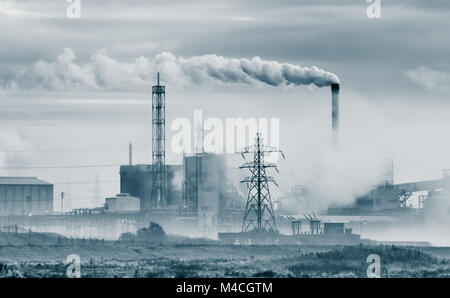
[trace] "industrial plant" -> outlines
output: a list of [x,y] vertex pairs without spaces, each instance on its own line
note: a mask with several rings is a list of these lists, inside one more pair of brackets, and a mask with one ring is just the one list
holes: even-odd
[[[450,1],[373,0],[347,1],[326,0],[250,1],[192,0],[174,1],[0,0],[0,255],[0,280],[34,279],[41,286],[49,278],[81,278],[95,283],[100,295],[115,288],[94,279],[133,279],[147,292],[181,296],[256,296],[268,294],[280,297],[304,292],[299,279],[342,278],[357,282],[361,278],[450,278],[450,100],[450,41]],[[308,280],[315,292],[320,288]],[[12,292],[20,290],[14,282]],[[35,292],[40,287],[26,287]]]
[[[150,222],[160,223],[168,232],[212,237],[222,228],[231,230],[243,211],[236,209],[236,204],[228,205],[237,197],[229,198],[231,193],[227,184],[226,173],[226,159],[224,155],[204,152],[202,146],[193,154],[183,156],[183,164],[166,164],[165,157],[166,144],[165,99],[165,86],[161,85],[158,72],[156,85],[152,87],[152,164],[133,164],[132,159],[133,153],[132,144],[129,145],[129,164],[120,166],[120,194],[105,199],[104,206],[93,208],[79,208],[66,212],[53,210],[53,185],[33,177],[0,177],[0,185],[2,189],[0,211],[0,226],[7,227],[13,226],[36,232],[55,232],[68,237],[83,237],[101,239],[118,239],[121,234],[129,232],[135,233],[138,229],[148,226]],[[61,209],[63,211],[64,193],[60,193]]]
[[[264,161],[265,154],[275,153],[285,157],[281,149],[265,145],[263,134],[257,133],[254,144],[235,153],[247,159],[239,168],[251,174],[240,181],[244,187],[245,195],[229,181],[227,155],[205,152],[203,145],[203,123],[196,123],[197,140],[193,154],[184,154],[181,164],[166,164],[166,87],[161,85],[159,72],[155,84],[152,88],[152,164],[133,164],[133,147],[129,143],[129,164],[120,166],[120,194],[105,199],[103,206],[95,208],[80,208],[63,213],[64,192],[60,194],[61,211],[53,210],[53,185],[34,177],[0,177],[0,226],[17,228],[39,232],[55,232],[64,236],[116,240],[124,233],[134,233],[153,222],[160,224],[169,233],[191,235],[212,238],[224,244],[271,244],[326,245],[370,243],[374,240],[361,238],[361,223],[366,232],[372,229],[379,231],[393,226],[415,225],[420,226],[447,220],[450,211],[450,170],[444,170],[443,179],[395,184],[393,161],[387,159],[383,181],[366,194],[357,198],[354,203],[344,206],[330,206],[326,212],[317,213],[313,208],[304,208],[300,215],[285,207],[282,198],[277,200],[276,209],[271,193],[271,188],[277,186],[277,164]],[[339,97],[340,85],[334,81],[331,86],[331,116],[332,146],[339,148]],[[308,199],[308,186],[297,185],[287,196],[297,204],[304,206]],[[420,191],[419,208],[411,208],[408,203],[409,198]]]

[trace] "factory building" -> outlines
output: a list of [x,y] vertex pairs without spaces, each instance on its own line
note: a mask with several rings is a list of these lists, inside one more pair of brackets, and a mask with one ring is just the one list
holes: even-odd
[[137,197],[130,196],[129,194],[125,193],[120,193],[122,194],[118,194],[114,197],[106,198],[105,201],[105,207],[106,211],[111,212],[128,212],[139,211],[140,209],[140,199]]
[[406,204],[413,193],[420,192],[425,192],[434,193],[437,191],[441,191],[444,187],[445,179],[439,179],[437,180],[431,180],[389,185],[381,185],[371,190],[365,195],[356,198],[356,202],[349,206],[333,207],[329,208],[328,213],[330,215],[380,215],[392,213],[393,214],[401,210],[405,210]]
[[199,224],[203,226],[216,226],[219,214],[225,209],[226,187],[226,164],[225,157],[222,155],[207,153],[198,153],[191,156],[185,156],[183,159],[184,172],[183,181],[183,210],[197,214],[199,218]]
[[359,211],[363,213],[368,212],[373,212],[391,210],[396,210],[400,208],[400,201],[398,197],[398,192],[396,189],[389,187],[379,187],[374,189],[364,196],[357,198],[356,203],[356,207]]
[[[140,210],[151,210],[151,205],[153,186],[153,165],[124,165],[120,167],[120,192],[129,194],[131,196],[138,197],[140,200]],[[166,189],[168,208],[179,208],[181,201],[181,189],[182,165],[165,165],[166,183]]]
[[52,214],[53,210],[53,184],[46,182],[35,177],[0,177],[0,216],[40,215]]
[[332,223],[328,222],[330,223],[324,223],[323,228],[324,235],[325,234],[343,234],[346,232],[344,223]]
[[437,224],[450,223],[450,169],[445,169],[443,177],[443,185],[442,189],[430,192],[424,203],[424,208],[425,224]]
[[426,201],[424,210],[425,222],[427,224],[435,224],[450,223],[450,193],[439,193],[431,197]]

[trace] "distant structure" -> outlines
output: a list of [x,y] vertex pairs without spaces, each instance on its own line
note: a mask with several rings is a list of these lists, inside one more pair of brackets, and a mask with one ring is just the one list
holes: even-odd
[[139,164],[133,165],[132,156],[132,142],[129,143],[129,158],[128,165],[122,165],[120,168],[120,193],[127,193],[140,199],[140,210],[147,211],[158,209],[165,209],[163,210],[178,208],[181,204],[181,185],[173,179],[177,176],[182,176],[182,165],[166,165],[165,156],[165,86],[160,85],[160,76],[158,72],[157,77],[157,84],[152,87],[152,164]]
[[425,199],[422,203],[424,211],[424,219],[426,224],[430,224],[434,225],[438,224],[447,223],[450,221],[450,169],[444,169],[443,174],[442,187],[438,190],[433,191],[429,192]]
[[[120,193],[127,193],[132,196],[140,198],[140,209],[144,211],[148,211],[152,209],[151,203],[153,198],[154,193],[153,189],[154,185],[153,180],[154,175],[157,171],[153,169],[156,165],[148,164],[136,164],[131,166],[125,165],[120,166]],[[181,203],[181,182],[175,178],[183,176],[183,169],[182,165],[165,165],[164,171],[166,178],[166,197],[167,207],[172,208],[178,208]]]
[[266,168],[276,168],[276,164],[264,162],[264,154],[272,152],[282,152],[279,149],[268,146],[264,146],[261,133],[257,133],[254,146],[246,147],[240,152],[245,159],[245,154],[253,153],[253,161],[243,164],[239,169],[247,168],[251,171],[251,176],[247,177],[240,182],[243,183],[248,183],[249,187],[247,203],[243,221],[242,232],[246,232],[254,230],[259,231],[275,231],[277,230],[269,188],[269,182],[277,183],[272,177],[266,175]]
[[53,213],[53,184],[46,182],[35,177],[0,177],[0,216],[19,216],[24,215],[28,216],[37,215],[45,215]]
[[215,229],[219,225],[220,218],[226,207],[226,159],[224,155],[205,152],[203,144],[204,134],[203,119],[202,110],[194,110],[194,131],[193,154],[183,156],[182,206],[182,210],[186,215],[189,214],[198,218],[199,227],[205,229]]
[[332,100],[332,137],[334,147],[339,145],[339,137],[340,139],[339,132],[339,99],[340,85],[338,84],[332,84],[331,86]]
[[114,197],[107,198],[105,199],[105,203],[106,211],[111,212],[135,212],[140,210],[140,199],[137,197],[130,196],[129,194],[125,193],[120,193],[122,194],[118,194]]
[[385,164],[385,168],[384,175],[385,173],[384,182],[386,188],[392,188],[394,184],[394,160],[391,158],[390,158],[386,160]]
[[61,208],[60,206],[61,213],[64,213],[64,197],[65,193],[63,192],[61,192],[60,195],[60,202]]
[[157,77],[157,85],[152,87],[152,150],[153,178],[152,196],[150,204],[150,209],[159,209],[167,207],[166,178],[165,157],[165,86],[160,86],[160,76],[158,72]]
[[133,152],[132,147],[132,142],[130,142],[129,145],[129,166],[132,166],[132,150]]
[[204,143],[203,145],[204,137],[203,118],[202,114],[202,110],[194,110],[194,146],[193,150],[194,154],[197,153],[203,153],[204,151]]
[[[337,207],[333,206],[328,209],[327,215],[390,215],[410,209],[407,204],[413,193],[425,192],[428,194],[419,196],[419,206],[423,210],[427,202],[432,198],[443,197],[447,194],[444,190],[449,189],[450,182],[446,171],[444,170],[443,179],[431,180],[394,184],[394,174],[393,159],[388,159],[385,166],[384,179],[375,187],[363,195],[357,197],[355,202],[349,205]],[[450,214],[450,208],[448,213]]]
[[183,157],[183,203],[182,208],[185,213],[189,213],[198,216],[200,225],[210,227],[216,226],[219,215],[225,210],[226,184],[226,158],[222,155],[203,152]]

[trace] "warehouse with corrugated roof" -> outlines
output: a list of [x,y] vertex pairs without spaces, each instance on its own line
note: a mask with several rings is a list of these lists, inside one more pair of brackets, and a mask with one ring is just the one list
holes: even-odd
[[53,184],[47,182],[34,177],[0,177],[0,216],[43,215],[53,213]]

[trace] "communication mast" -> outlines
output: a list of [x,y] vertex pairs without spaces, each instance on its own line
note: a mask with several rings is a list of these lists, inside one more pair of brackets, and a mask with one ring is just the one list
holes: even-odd
[[152,168],[153,174],[152,176],[153,180],[152,195],[150,204],[148,209],[163,208],[167,206],[166,184],[165,149],[165,86],[160,86],[160,77],[158,72],[157,77],[157,85],[152,87]]
[[246,163],[239,167],[240,169],[247,168],[251,171],[251,176],[244,178],[240,183],[247,183],[249,187],[248,197],[243,221],[242,232],[254,231],[269,231],[273,232],[277,231],[271,198],[269,188],[269,182],[272,182],[277,185],[273,177],[266,175],[266,168],[274,168],[278,172],[275,163],[264,163],[264,153],[279,152],[283,155],[282,151],[274,147],[264,145],[261,133],[257,133],[254,145],[246,147],[240,152],[245,160],[245,154],[253,153],[253,161]]

